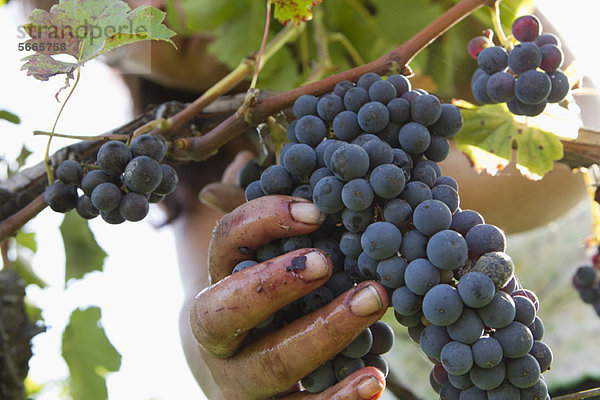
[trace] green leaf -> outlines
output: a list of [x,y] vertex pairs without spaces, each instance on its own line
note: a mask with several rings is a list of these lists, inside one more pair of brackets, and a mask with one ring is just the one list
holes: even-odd
[[517,120],[504,104],[488,105],[477,107],[466,102],[456,102],[462,109],[464,124],[462,131],[454,138],[458,148],[462,150],[470,157],[476,168],[484,169],[490,173],[494,174],[505,166],[511,158],[513,145],[516,144],[517,150],[517,166],[523,174],[533,179],[538,179],[553,168],[553,162],[562,158],[563,154],[563,146],[558,136],[553,133],[538,128],[529,123],[527,118]]
[[[145,40],[161,40],[173,43],[170,38],[176,33],[162,24],[165,17],[165,13],[151,6],[141,6],[133,10],[125,2],[118,0],[60,0],[59,4],[53,6],[49,12],[35,8],[29,17],[29,23],[23,26],[31,38],[26,41],[36,53],[23,58],[24,64],[21,69],[27,70],[27,74],[44,81],[57,74],[66,74],[68,79],[72,78],[74,70],[88,61],[104,53],[120,46]],[[66,54],[75,58],[75,62],[62,61],[51,57],[60,54]]]
[[25,163],[27,159],[32,153],[29,149],[28,150],[24,144],[21,149],[21,151],[19,155],[16,159],[17,163],[17,170],[24,166]]
[[274,17],[283,24],[285,24],[289,21],[298,25],[312,19],[312,7],[318,5],[323,0],[272,0],[275,4]]
[[20,245],[27,248],[33,252],[34,254],[37,250],[37,244],[35,238],[35,233],[33,232],[24,232],[23,230],[19,230],[17,233],[16,238],[16,242]]
[[210,51],[231,68],[235,67],[241,62],[243,58],[259,50],[264,30],[264,21],[266,9],[262,1],[250,0],[252,1],[244,0],[239,3],[246,3],[246,7],[238,12],[232,20],[224,23],[217,33],[215,40],[209,47]]
[[16,115],[11,113],[11,112],[4,110],[0,110],[0,119],[2,119],[11,122],[15,124],[20,124],[20,118]]
[[64,219],[60,227],[65,249],[66,262],[65,273],[65,284],[71,279],[81,279],[86,273],[102,269],[104,260],[107,255],[97,243],[88,225],[88,220],[81,218],[76,212],[72,211],[64,215]]
[[105,400],[107,396],[105,377],[106,373],[118,371],[121,364],[121,356],[108,339],[103,328],[100,323],[101,312],[98,307],[91,307],[84,310],[78,309],[72,312],[69,323],[64,330],[62,338],[62,355],[66,362],[70,371],[69,386],[72,397],[79,400]]
[[38,286],[43,289],[47,286],[46,282],[36,274],[31,265],[31,262],[27,259],[21,256],[17,256],[17,257],[13,262],[13,267],[19,274],[23,280],[27,285],[34,284]]

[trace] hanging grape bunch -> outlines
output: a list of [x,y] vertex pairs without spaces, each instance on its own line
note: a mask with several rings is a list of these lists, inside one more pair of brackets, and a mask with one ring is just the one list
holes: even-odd
[[[122,142],[114,140],[104,143],[98,151],[95,165],[85,165],[88,170],[85,174],[82,164],[74,160],[66,160],[60,163],[56,169],[57,180],[47,187],[44,194],[45,201],[54,211],[64,213],[75,208],[78,214],[85,219],[92,219],[99,215],[109,224],[119,224],[125,221],[141,221],[149,212],[149,203],[161,202],[166,196],[174,191],[178,181],[177,173],[171,166],[161,163],[168,149],[168,142],[160,135],[142,134],[134,139],[129,146]],[[78,188],[82,193],[78,194]]]
[[588,265],[580,266],[576,271],[572,279],[573,284],[583,302],[590,304],[598,315],[600,318],[600,246],[596,253],[592,258],[592,265]]
[[490,33],[472,39],[469,45],[469,52],[478,62],[479,67],[473,74],[471,85],[475,99],[481,104],[505,103],[514,115],[535,116],[541,114],[548,103],[557,103],[562,101],[568,93],[570,88],[567,76],[560,69],[563,63],[563,56],[560,41],[554,34],[542,33],[542,23],[533,15],[524,15],[514,21],[512,27],[513,38],[519,41],[514,47],[493,46]]
[[[547,387],[540,373],[550,368],[552,352],[542,341],[543,325],[537,314],[539,302],[532,292],[518,287],[511,258],[505,253],[506,237],[499,228],[485,223],[481,214],[471,210],[461,210],[457,182],[451,177],[443,175],[437,163],[445,159],[449,152],[448,140],[461,130],[463,122],[460,110],[452,104],[443,104],[433,95],[421,89],[411,90],[410,82],[402,74],[384,78],[368,72],[355,83],[347,81],[337,83],[333,92],[318,98],[307,95],[300,96],[292,107],[297,120],[290,123],[286,134],[290,142],[284,145],[279,155],[280,165],[272,165],[263,170],[251,161],[238,176],[248,201],[273,194],[298,196],[313,201],[328,218],[314,234],[275,241],[256,249],[256,260],[242,261],[233,272],[299,248],[314,247],[323,250],[331,259],[334,272],[325,285],[270,317],[254,330],[255,335],[274,329],[324,305],[359,282],[374,279],[388,289],[397,322],[409,328],[409,334],[435,365],[431,375],[431,383],[442,399],[546,399]],[[301,381],[307,390],[318,392],[365,365],[377,366],[387,373],[388,367],[379,350],[374,351],[376,336],[372,325],[333,360],[318,368]]]

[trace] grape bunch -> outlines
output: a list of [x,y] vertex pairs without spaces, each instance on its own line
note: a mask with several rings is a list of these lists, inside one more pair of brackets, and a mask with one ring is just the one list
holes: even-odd
[[475,99],[482,104],[505,103],[511,112],[516,115],[535,116],[541,114],[548,103],[558,103],[566,97],[570,88],[567,76],[560,69],[563,63],[563,54],[560,41],[554,34],[542,33],[542,25],[535,15],[524,15],[514,21],[512,27],[513,37],[520,42],[508,50],[501,46],[494,46],[491,40],[491,35],[479,36],[471,40],[468,47],[469,53],[477,59],[479,67],[474,73],[471,80],[471,86]]
[[[507,238],[499,228],[485,223],[483,217],[475,211],[461,209],[457,181],[443,174],[437,163],[445,159],[449,152],[449,139],[460,132],[463,120],[460,110],[452,104],[442,104],[437,97],[421,89],[412,89],[410,81],[400,74],[383,79],[375,73],[366,73],[356,83],[344,81],[337,84],[332,93],[317,97],[303,94],[292,106],[296,118],[287,129],[288,143],[280,150],[279,163],[263,169],[247,166],[238,177],[249,201],[267,195],[291,195],[311,200],[328,218],[314,234],[281,239],[258,248],[254,260],[242,261],[233,272],[297,249],[311,247],[322,249],[331,259],[334,271],[325,285],[281,310],[255,329],[255,334],[277,328],[299,316],[321,307],[360,281],[375,280],[388,289],[397,322],[408,328],[409,334],[434,364],[431,383],[442,399],[547,399],[547,387],[541,373],[550,367],[553,352],[541,340],[545,328],[537,313],[539,303],[534,293],[518,287],[512,261],[505,251]],[[301,382],[313,390],[322,390],[343,376],[338,372],[342,364],[350,372],[368,364],[364,357],[347,360],[338,356],[312,373]],[[368,349],[368,333],[362,332],[356,340],[362,343],[362,353]]]
[[576,271],[572,279],[573,286],[577,289],[582,301],[593,306],[596,313],[600,316],[600,246],[596,253],[592,258],[592,265],[588,265],[580,266]]
[[134,139],[129,147],[121,141],[111,140],[103,144],[98,151],[95,165],[84,164],[87,170],[84,174],[84,165],[74,160],[65,160],[56,167],[57,180],[47,187],[44,193],[44,199],[51,209],[57,212],[65,213],[75,208],[78,214],[85,219],[92,219],[99,215],[106,223],[119,224],[125,221],[140,221],[148,214],[149,204],[159,202],[175,190],[178,180],[177,172],[170,166],[161,163],[169,146],[165,138],[159,135],[142,134]]

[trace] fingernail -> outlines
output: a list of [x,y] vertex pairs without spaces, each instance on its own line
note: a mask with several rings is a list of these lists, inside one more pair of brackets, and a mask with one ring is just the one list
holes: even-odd
[[218,195],[211,190],[206,188],[201,190],[198,196],[201,203],[202,203],[212,208],[219,210],[221,209],[222,204],[221,200]]
[[376,289],[370,285],[368,285],[362,289],[352,297],[350,304],[350,309],[352,313],[358,316],[366,316],[371,314],[381,309],[383,305],[378,293]]
[[357,391],[359,396],[363,399],[369,399],[384,389],[383,385],[380,381],[373,377],[369,376],[361,381],[357,386]]
[[295,257],[291,261],[291,265],[285,268],[287,269],[285,270],[297,272],[301,279],[308,282],[322,278],[328,274],[329,269],[329,265],[325,257],[319,252],[314,251],[304,255]]
[[296,221],[308,224],[317,224],[322,222],[325,218],[325,214],[322,214],[320,210],[311,202],[293,202],[290,207],[290,212],[292,216]]

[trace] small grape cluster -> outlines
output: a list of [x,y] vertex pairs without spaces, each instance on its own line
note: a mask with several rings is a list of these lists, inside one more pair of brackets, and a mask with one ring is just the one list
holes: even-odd
[[597,252],[592,258],[592,265],[580,266],[576,271],[572,279],[573,286],[578,290],[580,297],[582,301],[593,306],[596,313],[600,316],[600,246]]
[[479,67],[474,73],[471,80],[471,86],[475,99],[482,104],[505,103],[514,115],[535,116],[541,114],[548,103],[558,103],[566,97],[570,89],[568,78],[560,69],[563,63],[563,54],[560,41],[555,35],[548,33],[542,34],[542,23],[533,15],[524,15],[514,21],[512,27],[513,37],[520,42],[508,51],[503,46],[494,46],[489,35],[475,37],[469,44],[469,53],[477,59]]
[[[460,110],[452,104],[442,104],[437,97],[421,89],[414,89],[403,75],[391,75],[386,80],[373,73],[366,73],[356,83],[344,81],[337,84],[332,92],[319,98],[307,95],[299,97],[292,108],[297,120],[290,123],[287,132],[288,141],[280,152],[280,165],[272,165],[263,170],[252,163],[239,174],[240,184],[245,186],[247,201],[274,194],[298,196],[312,201],[327,217],[321,227],[312,235],[292,237],[272,242],[256,249],[256,261],[244,261],[235,268],[239,270],[299,248],[313,247],[321,249],[331,258],[334,272],[326,284],[280,312],[282,318],[274,317],[257,329],[276,329],[288,320],[291,309],[300,308],[299,315],[314,311],[359,282],[374,279],[388,290],[397,321],[408,328],[411,336],[435,364],[432,383],[442,399],[547,399],[547,387],[540,373],[549,368],[552,357],[549,347],[542,342],[543,324],[537,315],[538,301],[532,292],[517,288],[513,262],[505,252],[506,242],[504,234],[499,228],[485,223],[481,214],[471,210],[461,210],[457,181],[444,175],[437,163],[445,159],[449,152],[449,139],[460,132],[463,120]],[[313,384],[321,372],[315,372],[307,380],[317,388],[326,388],[324,377],[322,384]],[[369,363],[354,361],[348,373]]]
[[56,167],[57,180],[47,187],[44,193],[44,199],[51,209],[57,212],[65,213],[75,208],[78,214],[85,219],[92,219],[99,215],[106,223],[119,224],[125,221],[140,221],[149,213],[149,203],[161,202],[166,196],[174,191],[178,182],[177,172],[169,165],[160,163],[166,154],[169,143],[160,135],[142,134],[134,139],[129,146],[120,141],[112,140],[103,144],[98,151],[95,164],[84,164],[87,171],[84,174],[84,165],[74,160],[65,160]]

